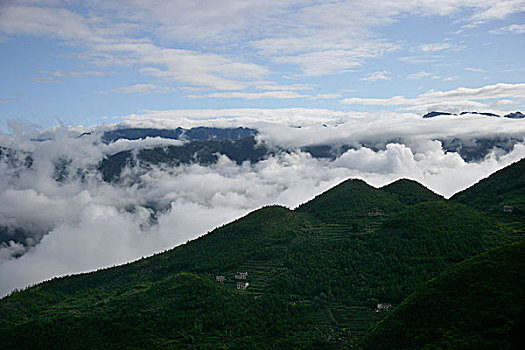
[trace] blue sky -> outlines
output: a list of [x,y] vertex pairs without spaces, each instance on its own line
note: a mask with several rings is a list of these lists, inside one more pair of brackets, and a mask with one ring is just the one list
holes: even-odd
[[199,110],[300,108],[352,112],[384,111],[422,113],[434,109],[452,111],[468,110],[505,112],[525,109],[525,1],[446,0],[396,1],[375,0],[329,1],[298,0],[294,1],[253,0],[233,1],[103,1],[31,0],[27,1],[1,1],[0,6],[0,129],[8,119],[22,119],[46,127],[58,124],[83,125],[117,122],[142,111]]

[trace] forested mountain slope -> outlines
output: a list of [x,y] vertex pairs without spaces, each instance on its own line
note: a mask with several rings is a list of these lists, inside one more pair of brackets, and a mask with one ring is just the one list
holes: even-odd
[[523,333],[525,326],[525,240],[498,248],[465,261],[421,286],[380,323],[363,339],[363,348],[369,349],[523,349],[525,345],[525,337]]
[[451,200],[466,204],[506,224],[508,230],[514,233],[525,234],[525,159],[522,159],[482,180],[470,187],[454,195]]
[[[0,348],[143,348],[147,347],[246,348],[252,346],[259,348],[351,348],[356,346],[361,336],[389,312],[376,310],[378,304],[394,306],[416,290],[417,286],[447,270],[455,264],[513,239],[496,221],[477,211],[472,206],[442,199],[414,182],[401,180],[379,190],[359,180],[348,180],[311,200],[294,211],[278,206],[265,207],[179,247],[136,262],[91,273],[54,279],[0,299]],[[239,272],[248,272],[247,280],[234,277]],[[249,282],[247,289],[236,289],[239,283]],[[216,276],[224,276],[225,282],[216,282]]]

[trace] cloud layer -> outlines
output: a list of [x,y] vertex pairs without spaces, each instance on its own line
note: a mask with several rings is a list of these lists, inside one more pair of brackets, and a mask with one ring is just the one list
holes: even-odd
[[[82,10],[66,1],[36,2],[10,1],[0,4],[0,33],[7,39],[22,36],[53,38],[82,49],[77,57],[99,67],[133,67],[144,76],[157,78],[166,83],[172,82],[214,90],[235,90],[244,92],[273,72],[269,65],[290,66],[287,75],[312,77],[344,73],[362,66],[367,61],[404,48],[402,43],[380,36],[380,29],[397,23],[407,16],[430,18],[434,16],[461,17],[466,26],[477,26],[490,20],[500,20],[523,11],[523,0],[490,1],[484,0],[440,1],[439,6],[432,0],[395,2],[389,1],[340,0],[327,2],[306,0],[276,1],[233,0],[207,1],[190,4],[184,1],[171,1],[141,0],[131,2],[84,0]],[[457,49],[458,45],[449,42],[419,44],[419,51],[425,54]],[[59,77],[76,76],[103,76],[111,73],[98,71],[72,72],[55,71],[48,74]],[[493,30],[493,34],[512,33],[523,33],[523,25],[514,24]],[[363,78],[368,81],[389,78],[382,70]],[[254,95],[239,95],[250,98]]]
[[[0,145],[20,150],[17,161],[2,159],[0,169],[4,175],[0,180],[0,223],[5,226],[23,228],[36,236],[25,242],[6,241],[0,248],[0,293],[4,295],[14,289],[59,275],[82,272],[134,260],[180,244],[263,205],[278,204],[294,207],[349,177],[361,178],[373,185],[380,186],[402,177],[416,179],[435,191],[448,196],[512,162],[525,157],[525,144],[519,142],[511,152],[496,148],[483,161],[467,163],[456,153],[445,152],[439,139],[513,138],[523,140],[525,133],[525,121],[480,116],[440,117],[424,120],[419,116],[408,114],[349,115],[336,111],[300,110],[242,110],[198,111],[178,111],[150,112],[140,116],[129,116],[129,123],[136,126],[183,126],[208,125],[257,127],[260,131],[258,141],[268,146],[288,149],[255,164],[244,163],[239,165],[223,156],[212,166],[188,165],[173,168],[155,167],[146,172],[140,171],[140,179],[132,184],[103,182],[96,168],[103,156],[124,150],[182,144],[176,140],[150,139],[130,141],[123,140],[107,145],[100,142],[100,131],[109,127],[93,127],[89,130],[59,127],[39,132],[11,123],[18,136],[1,135]],[[299,147],[316,144],[338,145],[345,144],[354,146],[335,159],[320,159],[299,151]],[[64,181],[56,181],[56,162],[61,162],[69,168]],[[32,168],[26,169],[24,164],[25,154],[21,150],[32,153],[34,159]],[[211,113],[218,119],[205,121],[198,119]],[[92,132],[78,137],[84,131]]]

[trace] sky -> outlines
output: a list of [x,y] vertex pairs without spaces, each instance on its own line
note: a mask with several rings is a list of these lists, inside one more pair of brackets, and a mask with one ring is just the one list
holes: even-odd
[[[0,296],[46,279],[129,262],[182,244],[264,205],[278,204],[293,208],[346,179],[359,177],[377,188],[403,177],[413,179],[446,198],[525,156],[525,119],[498,118],[473,114],[421,118],[424,113],[435,110],[456,113],[464,111],[491,112],[501,115],[519,110],[525,113],[525,0],[355,0],[347,1],[279,0],[125,1],[101,0],[34,0],[20,1],[0,0],[0,146],[14,150],[11,159],[0,154],[0,228],[24,231],[23,239],[0,241]],[[116,127],[190,128],[203,125],[219,127],[250,127],[258,130],[257,143],[279,150],[258,162],[238,164],[223,156],[209,167],[196,164],[174,167],[128,167],[124,173],[135,175],[136,182],[104,182],[96,168],[103,159],[120,151],[179,145],[182,141],[154,138],[105,144],[99,140],[104,131]],[[482,159],[467,160],[443,145],[447,142],[485,146],[488,152]],[[335,159],[317,159],[300,149],[310,145],[351,146]],[[67,164],[69,174],[63,182],[56,181],[55,164]],[[25,158],[29,153],[33,159],[32,167],[25,167]],[[152,206],[159,209],[152,223]]]
[[90,125],[119,122],[144,111],[258,109],[296,108],[345,112],[392,111],[422,113],[435,109],[456,112],[466,110],[506,112],[525,109],[525,94],[523,57],[525,53],[525,0],[425,0],[411,1],[369,0],[332,1],[294,0],[246,0],[162,1],[158,0],[106,1],[35,0],[19,1],[1,0],[0,8],[0,128],[7,131],[6,120],[19,119],[44,127],[58,125]]

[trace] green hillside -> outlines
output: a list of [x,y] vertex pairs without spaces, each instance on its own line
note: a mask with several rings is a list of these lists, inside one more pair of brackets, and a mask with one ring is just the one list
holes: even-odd
[[[265,207],[179,247],[136,262],[91,273],[54,279],[0,299],[0,348],[62,348],[251,348],[353,348],[364,334],[390,311],[376,311],[377,304],[397,305],[422,283],[437,276],[459,262],[511,240],[498,223],[466,205],[441,199],[412,181],[399,181],[382,189],[376,189],[359,180],[348,180],[294,210],[278,206]],[[247,280],[235,279],[236,272],[248,272]],[[237,281],[250,283],[246,290],[237,290]],[[225,276],[224,283],[214,281],[217,276]]]
[[[519,234],[525,234],[525,159],[523,159],[491,175],[490,177],[483,179],[469,188],[454,195],[451,200],[466,204],[493,217],[502,222],[506,223],[509,230]],[[504,212],[504,206],[511,207],[511,212]]]
[[363,349],[523,349],[525,345],[525,337],[523,333],[525,326],[525,240],[495,249],[463,262],[436,278],[426,283],[399,305],[396,310],[379,323],[363,340]]
[[318,219],[322,222],[354,225],[368,222],[369,217],[380,217],[403,209],[404,205],[398,200],[396,196],[388,192],[379,190],[369,185],[362,180],[354,179],[350,179],[341,183],[329,190],[317,196],[313,200],[302,205],[296,210],[300,213],[307,214],[311,217]]
[[401,179],[384,186],[380,188],[382,190],[396,195],[398,200],[404,204],[409,205],[415,204],[426,201],[430,201],[443,199],[443,197],[433,192],[419,183],[413,180],[405,179]]

